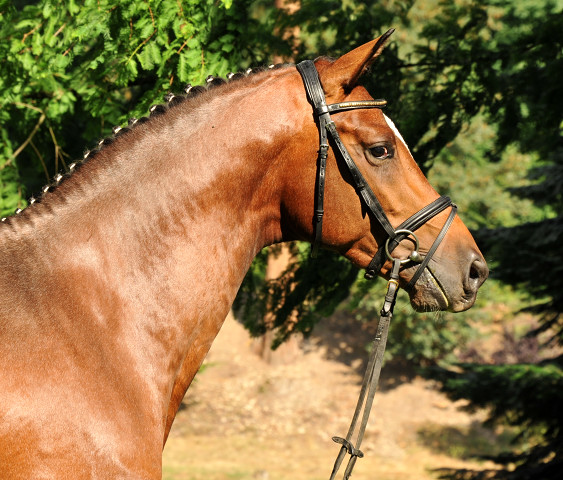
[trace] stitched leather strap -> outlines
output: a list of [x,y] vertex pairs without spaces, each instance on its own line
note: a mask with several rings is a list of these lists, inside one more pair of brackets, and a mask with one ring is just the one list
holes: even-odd
[[[313,254],[316,254],[322,233],[322,219],[324,212],[323,206],[324,188],[324,182],[326,170],[326,154],[328,149],[326,132],[328,131],[338,150],[343,158],[352,178],[355,188],[367,207],[377,219],[389,237],[395,238],[395,230],[388,220],[378,200],[354,162],[341,140],[335,126],[330,117],[330,113],[359,108],[383,108],[387,102],[383,100],[375,100],[343,102],[327,106],[325,97],[316,68],[311,60],[307,60],[298,64],[297,68],[303,79],[306,90],[317,117],[319,125],[320,145],[318,161],[318,173],[315,198],[316,199],[314,224],[315,230],[313,249]],[[323,148],[326,143],[326,152]]]
[[[437,215],[448,207],[452,205],[451,199],[446,196],[442,196],[437,199],[410,217],[398,226],[395,230],[409,230],[413,232],[422,226],[430,219]],[[383,266],[386,260],[384,248],[380,248],[371,261],[366,269],[365,278],[370,279],[376,276]],[[393,238],[389,243],[389,251],[392,252],[407,235],[399,234]]]
[[327,134],[326,123],[331,121],[328,110],[323,110],[322,106],[326,106],[324,93],[322,89],[316,68],[313,62],[309,61],[305,61],[297,65],[298,70],[302,76],[307,94],[317,114],[319,137],[319,147],[317,165],[317,173],[315,189],[315,201],[313,223],[313,228],[314,234],[311,255],[315,259],[322,239],[322,231],[324,212],[324,192],[326,173],[326,163],[329,147]]
[[451,204],[452,209],[446,221],[439,234],[436,238],[421,264],[418,267],[415,273],[409,282],[405,287],[405,290],[410,290],[415,284],[427,266],[430,260],[433,256],[440,244],[444,238],[456,215],[457,211],[457,207],[455,204]]

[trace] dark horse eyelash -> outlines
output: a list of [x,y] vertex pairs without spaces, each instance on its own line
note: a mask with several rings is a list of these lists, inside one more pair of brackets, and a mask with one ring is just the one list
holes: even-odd
[[[85,150],[82,159],[73,161],[69,166],[66,172],[59,173],[53,178],[52,182],[44,186],[41,190],[39,194],[30,197],[29,204],[39,203],[43,196],[52,191],[80,168],[81,165],[95,157],[104,147],[110,145],[119,137],[129,132],[133,128],[167,112],[169,109],[181,104],[188,100],[199,96],[215,88],[264,71],[292,66],[292,64],[281,63],[274,65],[270,65],[266,67],[250,68],[243,72],[235,73],[229,73],[226,78],[216,77],[211,75],[206,78],[204,85],[193,86],[189,84],[185,87],[183,94],[175,94],[171,92],[167,93],[164,97],[164,103],[152,105],[149,109],[149,115],[138,119],[133,117],[129,119],[126,126],[114,126],[112,129],[112,135],[99,140],[94,148]],[[16,216],[24,210],[18,208],[15,212]]]

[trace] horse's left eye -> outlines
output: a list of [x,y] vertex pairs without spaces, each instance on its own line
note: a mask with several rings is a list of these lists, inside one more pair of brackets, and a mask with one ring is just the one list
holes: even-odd
[[379,146],[374,146],[369,149],[370,152],[372,156],[378,159],[385,159],[390,157],[391,153],[390,149],[385,146],[381,145],[377,145]]

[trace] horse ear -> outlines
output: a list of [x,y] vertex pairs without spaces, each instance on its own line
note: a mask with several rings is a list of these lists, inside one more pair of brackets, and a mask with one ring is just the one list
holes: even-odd
[[395,29],[392,28],[378,38],[355,49],[342,56],[329,65],[319,73],[326,95],[329,97],[339,98],[350,92],[356,85],[359,79],[382,52],[389,38]]

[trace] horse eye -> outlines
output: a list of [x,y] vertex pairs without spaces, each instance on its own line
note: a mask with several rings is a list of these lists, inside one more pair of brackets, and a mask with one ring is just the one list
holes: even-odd
[[385,159],[390,157],[391,156],[390,151],[386,146],[380,145],[379,146],[375,146],[370,148],[369,150],[372,156],[378,159]]

